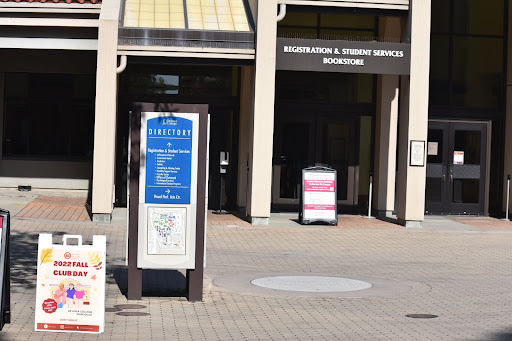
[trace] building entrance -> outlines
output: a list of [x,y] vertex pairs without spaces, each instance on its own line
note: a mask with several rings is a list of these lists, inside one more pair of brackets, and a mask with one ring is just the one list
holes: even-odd
[[429,121],[427,153],[426,198],[425,211],[428,214],[456,214],[483,215],[487,214],[485,205],[488,174],[487,160],[488,134],[488,123],[476,122],[459,122]]
[[337,180],[338,204],[342,205],[353,206],[357,205],[358,199],[358,181],[359,169],[358,165],[360,137],[360,118],[352,117],[332,112],[317,113],[313,115],[309,113],[285,112],[279,114],[279,119],[276,123],[274,139],[273,186],[272,200],[274,204],[289,205],[297,205],[299,201],[301,188],[300,188],[302,169],[313,166],[326,166],[337,170]]

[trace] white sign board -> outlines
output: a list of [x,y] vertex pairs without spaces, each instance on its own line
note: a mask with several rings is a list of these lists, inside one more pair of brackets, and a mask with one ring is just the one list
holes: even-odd
[[304,207],[303,220],[309,220],[314,221],[319,220],[332,221],[337,219],[336,214],[336,172],[314,171],[304,171],[303,177],[304,181],[303,186],[304,195],[303,202]]
[[[76,235],[63,235],[63,245],[52,243],[52,234],[40,234],[39,239],[37,265],[37,280],[35,318],[35,331],[66,332],[101,333],[104,331],[105,296],[106,242],[106,236],[93,236],[93,245],[82,245],[82,236]],[[67,245],[67,239],[78,239],[78,245]]]
[[453,162],[454,165],[464,165],[464,151],[454,151]]
[[410,166],[420,166],[420,167],[424,166],[425,162],[424,163],[425,157],[425,141],[418,141],[412,140],[411,142],[410,155]]
[[199,113],[141,112],[140,147],[140,166],[139,189],[139,218],[137,267],[141,268],[158,269],[195,269],[195,244],[196,236],[197,186],[199,119]]

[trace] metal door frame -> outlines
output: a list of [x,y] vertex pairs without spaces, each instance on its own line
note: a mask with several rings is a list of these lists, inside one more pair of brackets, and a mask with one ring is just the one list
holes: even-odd
[[[429,124],[428,128],[431,129],[431,124],[434,125],[434,129],[438,128],[443,130],[443,139],[447,138],[443,145],[443,160],[446,160],[446,164],[443,164],[443,175],[446,175],[446,179],[447,183],[451,183],[450,175],[453,175],[453,155],[455,139],[454,134],[455,130],[463,130],[465,129],[456,129],[457,126],[464,126],[469,128],[465,130],[479,131],[478,130],[482,132],[481,141],[481,154],[480,173],[485,177],[484,181],[480,181],[480,186],[479,190],[480,196],[480,200],[478,204],[454,204],[458,206],[458,210],[454,210],[453,195],[453,187],[444,184],[442,190],[441,206],[448,205],[448,212],[445,213],[440,210],[434,210],[430,209],[430,214],[466,214],[473,215],[475,214],[487,216],[489,204],[490,166],[492,121],[469,121],[447,120],[429,120]],[[467,211],[476,206],[480,206],[478,213],[473,212],[465,213],[463,205],[469,205]],[[480,129],[470,129],[478,127],[479,125]]]

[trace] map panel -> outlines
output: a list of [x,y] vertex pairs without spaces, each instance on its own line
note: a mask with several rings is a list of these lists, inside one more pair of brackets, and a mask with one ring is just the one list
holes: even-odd
[[186,236],[186,208],[170,208],[148,207],[148,254],[152,254],[156,255],[161,254],[185,254]]

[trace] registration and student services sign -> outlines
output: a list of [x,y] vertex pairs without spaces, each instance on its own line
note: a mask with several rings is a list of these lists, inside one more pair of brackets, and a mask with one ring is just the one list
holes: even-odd
[[332,40],[301,39],[277,38],[276,66],[277,70],[333,72],[408,75],[410,72],[410,44],[398,43],[368,42]]

